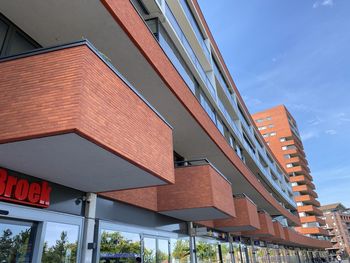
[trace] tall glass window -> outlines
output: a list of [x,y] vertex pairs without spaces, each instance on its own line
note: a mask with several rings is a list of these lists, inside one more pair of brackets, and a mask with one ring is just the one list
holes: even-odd
[[35,224],[31,222],[19,221],[20,220],[12,221],[13,220],[0,219],[0,262],[16,262],[27,263],[31,262],[32,258],[36,228]]
[[124,263],[141,262],[141,240],[139,234],[123,232],[111,230],[102,230],[101,234],[100,249],[100,256],[99,263]]
[[188,237],[184,237],[186,238],[172,239],[170,240],[171,254],[171,262],[174,263],[189,263],[190,261],[190,244],[189,239]]
[[159,43],[168,57],[171,61],[179,73],[193,93],[195,93],[196,86],[196,82],[192,74],[185,63],[174,44],[161,25],[159,25],[159,31],[158,35]]
[[77,262],[78,241],[79,235],[79,226],[75,225],[64,224],[51,222],[48,222],[46,228],[42,258],[42,263],[73,263]]
[[197,262],[200,263],[204,263],[219,262],[219,249],[217,241],[213,240],[213,241],[208,239],[196,238],[196,252]]

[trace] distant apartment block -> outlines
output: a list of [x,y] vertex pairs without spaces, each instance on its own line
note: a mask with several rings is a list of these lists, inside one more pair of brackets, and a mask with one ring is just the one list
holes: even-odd
[[341,254],[349,256],[350,254],[350,209],[345,207],[340,203],[331,204],[325,205],[320,208],[323,212],[323,219],[325,220],[326,224],[325,228],[329,231],[331,238],[332,247],[328,249],[331,254]]
[[321,227],[325,225],[325,221],[321,218],[322,212],[319,208],[321,204],[317,200],[317,195],[304,150],[303,144],[299,133],[296,121],[285,106],[282,105],[254,114],[253,118],[260,132],[276,157],[288,174],[291,183],[295,201],[297,205],[297,210],[299,214],[302,226],[294,228],[299,232],[305,235],[322,239],[327,235],[327,231]]

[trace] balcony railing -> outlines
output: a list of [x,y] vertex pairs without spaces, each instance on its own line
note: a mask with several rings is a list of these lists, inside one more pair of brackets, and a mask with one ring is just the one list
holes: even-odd
[[[243,145],[246,150],[260,169],[261,169],[262,173],[271,183],[276,189],[289,203],[295,205],[294,201],[286,192],[288,189],[291,193],[291,186],[281,179],[283,176],[278,170],[275,163],[270,161],[264,150],[256,140],[252,128],[247,121],[240,110],[234,98],[235,95],[230,93],[227,85],[217,67],[214,65],[214,73],[223,89],[225,94],[233,109],[238,116],[246,133],[253,145],[253,149],[244,141],[242,133],[235,123],[235,122],[226,108],[224,104],[217,96],[216,89],[213,84],[209,79],[184,33],[171,10],[165,0],[164,3],[165,8],[164,12],[169,24],[172,28],[194,66],[197,70],[198,74],[216,103],[216,105],[231,129]],[[270,170],[263,167],[255,152],[257,149],[271,170],[279,177],[281,184],[276,183],[272,177]],[[217,125],[215,118],[208,113],[216,125]],[[184,0],[180,0],[181,5],[186,4]]]
[[193,29],[197,39],[200,44],[205,55],[209,62],[210,62],[210,52],[203,38],[202,34],[199,29],[197,23],[194,18],[192,13],[187,3],[186,4],[186,0],[181,0],[179,1],[183,9],[185,14]]
[[188,55],[198,72],[202,80],[205,84],[207,89],[208,89],[214,100],[216,100],[216,91],[213,85],[207,76],[207,75],[200,62],[199,61],[188,40],[177,21],[170,8],[166,2],[165,3],[165,16],[169,22],[181,43],[188,54]]

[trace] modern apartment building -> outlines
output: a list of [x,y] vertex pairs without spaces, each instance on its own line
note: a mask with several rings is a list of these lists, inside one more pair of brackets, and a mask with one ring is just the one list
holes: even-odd
[[0,35],[0,167],[0,261],[47,262],[261,262],[310,262],[315,257],[321,256],[330,242],[302,235],[292,229],[300,223],[288,175],[273,154],[258,131],[233,81],[196,1],[176,0],[108,0],[94,1],[76,0],[48,1],[34,0],[29,1],[9,0],[0,2]]
[[315,188],[303,147],[302,141],[300,137],[296,121],[285,106],[281,105],[252,115],[260,132],[287,174],[292,185],[292,189],[294,193],[294,199],[297,205],[297,210],[299,214],[301,223],[301,227],[296,227],[296,230],[305,235],[319,237],[327,236],[327,231],[321,227],[326,223],[321,217],[323,212],[319,209],[320,205],[316,198],[318,197]]
[[323,213],[323,218],[326,223],[325,228],[329,231],[331,239],[332,247],[328,248],[329,252],[334,255],[339,254],[344,257],[349,257],[350,253],[350,209],[347,208],[340,203],[331,204],[325,205],[320,207]]

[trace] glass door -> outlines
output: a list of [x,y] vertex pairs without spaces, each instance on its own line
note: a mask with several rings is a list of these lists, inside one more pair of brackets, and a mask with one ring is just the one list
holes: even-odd
[[143,253],[144,263],[156,263],[156,252],[157,250],[156,245],[156,239],[151,237],[144,237],[143,242]]
[[169,263],[170,254],[169,247],[170,244],[169,239],[160,237],[154,237],[144,236],[143,241],[143,255],[144,263]]
[[157,263],[169,263],[170,252],[169,251],[169,240],[167,239],[163,239],[159,238],[158,240],[157,255]]
[[32,259],[33,252],[35,239],[36,228],[37,224],[33,222],[8,219],[4,219],[0,217],[0,262],[3,263],[21,262],[22,263],[30,263]]

